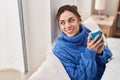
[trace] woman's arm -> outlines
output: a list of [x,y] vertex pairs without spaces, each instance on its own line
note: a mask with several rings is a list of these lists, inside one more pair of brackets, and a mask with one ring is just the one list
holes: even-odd
[[87,49],[86,49],[84,53],[80,53],[81,56],[79,60],[79,64],[77,64],[73,61],[73,57],[70,56],[68,52],[63,49],[60,50],[62,51],[56,51],[54,52],[55,54],[61,61],[68,74],[71,79],[72,80],[93,80],[96,75],[97,71],[97,67],[95,58],[96,56],[96,51],[91,50]]
[[109,60],[110,58],[111,60],[112,55],[111,51],[107,48],[104,46],[103,50],[102,55],[96,55],[96,59],[98,63],[102,64],[106,64]]

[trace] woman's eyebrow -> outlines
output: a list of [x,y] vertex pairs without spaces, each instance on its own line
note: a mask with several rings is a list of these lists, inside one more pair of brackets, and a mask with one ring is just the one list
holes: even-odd
[[71,17],[67,20],[75,18],[73,17]]
[[64,20],[59,20],[59,22],[64,22]]
[[[70,17],[66,20],[72,19],[75,17]],[[64,20],[58,20],[61,21],[66,21]]]

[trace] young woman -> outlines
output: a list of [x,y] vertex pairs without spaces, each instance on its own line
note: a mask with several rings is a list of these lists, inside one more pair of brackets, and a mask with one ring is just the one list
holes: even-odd
[[75,6],[65,5],[61,7],[60,7],[58,11],[57,16],[56,16],[58,24],[61,30],[62,31],[60,36],[57,40],[53,50],[54,54],[59,58],[63,65],[66,71],[71,79],[72,80],[100,80],[104,72],[106,63],[107,63],[109,58],[111,58],[112,55],[109,49],[107,49],[104,45],[104,40],[102,36],[96,43],[96,41],[97,39],[99,35],[98,35],[92,40],[90,40],[91,32],[81,24],[81,17],[77,11]]

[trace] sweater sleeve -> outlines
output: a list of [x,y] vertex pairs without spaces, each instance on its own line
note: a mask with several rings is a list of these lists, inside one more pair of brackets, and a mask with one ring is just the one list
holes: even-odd
[[97,69],[97,73],[95,79],[96,80],[100,80],[102,76],[103,75],[105,70],[106,64],[109,60],[110,58],[111,60],[112,55],[111,51],[105,47],[104,47],[102,55],[96,55]]
[[86,49],[84,53],[80,53],[81,55],[80,59],[79,60],[79,64],[76,64],[73,60],[75,59],[72,60],[73,57],[67,53],[68,52],[63,49],[62,49],[58,51],[56,50],[54,51],[55,55],[60,59],[64,67],[68,74],[71,79],[72,80],[93,80],[96,75],[97,71],[97,67],[95,59],[96,53],[97,52],[92,50]]
[[112,54],[111,52],[108,48],[104,47],[103,52],[103,54],[101,55],[96,55],[96,61],[100,64],[106,64],[109,60],[110,58],[111,60]]

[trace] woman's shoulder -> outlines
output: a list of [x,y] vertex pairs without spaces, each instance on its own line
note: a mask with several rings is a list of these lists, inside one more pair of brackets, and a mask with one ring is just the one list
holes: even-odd
[[54,47],[61,47],[61,49],[64,45],[64,41],[60,38],[62,37],[58,37],[54,43]]

